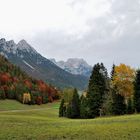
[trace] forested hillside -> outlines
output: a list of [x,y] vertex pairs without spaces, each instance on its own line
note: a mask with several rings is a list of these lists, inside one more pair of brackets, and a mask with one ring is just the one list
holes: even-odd
[[57,89],[56,91],[56,88],[43,82],[44,81],[34,79],[31,77],[30,77],[18,67],[12,64],[4,57],[0,55],[0,99],[7,99],[5,98],[11,99],[15,99],[23,103],[30,104],[40,104],[44,103],[51,102],[54,100],[59,98],[59,93]]

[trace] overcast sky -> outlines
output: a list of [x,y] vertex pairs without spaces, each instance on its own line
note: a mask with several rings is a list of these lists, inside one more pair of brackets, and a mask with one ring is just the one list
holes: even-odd
[[0,0],[0,37],[9,40],[13,39],[17,43],[19,40],[24,39],[30,44],[39,52],[44,56],[48,58],[56,58],[56,60],[65,60],[68,58],[84,58],[89,64],[93,65],[98,62],[104,62],[107,67],[110,68],[113,62],[117,64],[121,63],[125,63],[134,67],[140,67],[140,0]]

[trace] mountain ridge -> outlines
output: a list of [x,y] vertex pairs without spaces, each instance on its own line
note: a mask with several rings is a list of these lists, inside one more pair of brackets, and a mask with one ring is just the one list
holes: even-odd
[[80,58],[70,58],[65,61],[57,61],[53,58],[49,60],[53,61],[52,62],[61,68],[73,74],[78,75],[78,74],[81,75],[88,77],[90,77],[92,69],[92,65],[91,67],[84,59]]
[[20,42],[16,44],[13,40],[7,41],[3,38],[1,39],[0,40],[0,54],[2,54],[3,55],[13,63],[19,66],[23,70],[33,77],[43,80],[49,83],[61,88],[70,87],[75,87],[81,90],[81,89],[85,89],[87,87],[88,79],[87,77],[79,75],[75,75],[68,72],[67,72],[56,65],[48,59],[44,57],[40,54],[30,45],[24,40],[18,41]]

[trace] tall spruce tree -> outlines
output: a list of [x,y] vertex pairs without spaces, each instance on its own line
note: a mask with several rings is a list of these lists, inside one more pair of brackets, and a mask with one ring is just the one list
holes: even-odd
[[113,102],[111,89],[106,96],[105,100],[103,104],[103,108],[102,113],[104,115],[112,115],[112,104]]
[[105,112],[106,110],[105,114],[108,115],[112,115],[113,113],[114,103],[113,105],[114,100],[112,99],[116,98],[112,96],[115,96],[115,92],[114,94],[115,90],[113,84],[113,79],[115,72],[115,64],[113,64],[112,69],[110,75],[110,82],[109,86],[110,86],[109,90],[110,92],[108,94],[105,104]]
[[130,97],[128,100],[128,103],[126,111],[127,114],[131,114],[134,113],[133,104],[132,103],[132,99]]
[[138,70],[136,74],[136,77],[134,85],[134,107],[136,112],[140,112],[140,70]]
[[115,72],[115,64],[113,64],[111,72],[111,81],[113,81],[113,77]]
[[66,110],[66,114],[65,114],[67,118],[73,118],[72,115],[72,106],[71,102],[67,105]]
[[88,118],[89,114],[88,100],[87,99],[83,94],[80,99],[80,117],[84,119]]
[[107,93],[105,97],[106,97],[103,107],[104,111],[103,113],[106,115],[111,115],[112,114],[112,110],[113,96],[112,98],[113,94],[112,96],[113,87],[112,83],[114,74],[115,72],[115,66],[113,63],[112,69],[110,74],[111,76],[109,80],[109,90],[108,95]]
[[74,88],[73,95],[72,99],[68,108],[69,110],[69,114],[71,114],[67,117],[74,118],[78,118],[80,115],[80,104],[79,95],[76,88],[75,90]]
[[113,100],[112,107],[112,114],[117,115],[122,115],[126,113],[126,109],[125,100],[123,96],[119,94],[115,91],[115,87],[112,91],[112,96]]
[[61,102],[59,109],[59,117],[63,117],[64,115],[64,99],[62,99]]
[[93,118],[100,115],[100,114],[104,100],[105,94],[107,90],[107,71],[104,66],[103,63],[99,64],[98,62],[93,68],[92,74],[91,74],[89,82],[88,90],[87,95],[89,111],[88,116],[89,118]]

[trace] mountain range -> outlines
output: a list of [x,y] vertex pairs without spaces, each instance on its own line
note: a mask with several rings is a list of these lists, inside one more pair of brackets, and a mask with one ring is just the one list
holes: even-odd
[[59,67],[51,61],[40,54],[30,45],[24,40],[19,41],[17,44],[12,40],[8,41],[7,41],[3,38],[1,39],[0,40],[0,54],[3,55],[10,61],[14,64],[18,66],[23,70],[29,74],[31,76],[35,78],[40,79],[53,85],[61,88],[68,87],[75,87],[79,89],[85,89],[87,86],[88,80],[89,78],[85,76],[72,74]]
[[52,62],[61,68],[64,69],[64,70],[76,75],[83,75],[87,77],[90,77],[92,69],[92,65],[91,67],[84,59],[78,58],[70,58],[66,61],[56,61],[54,58],[49,60],[53,61]]

